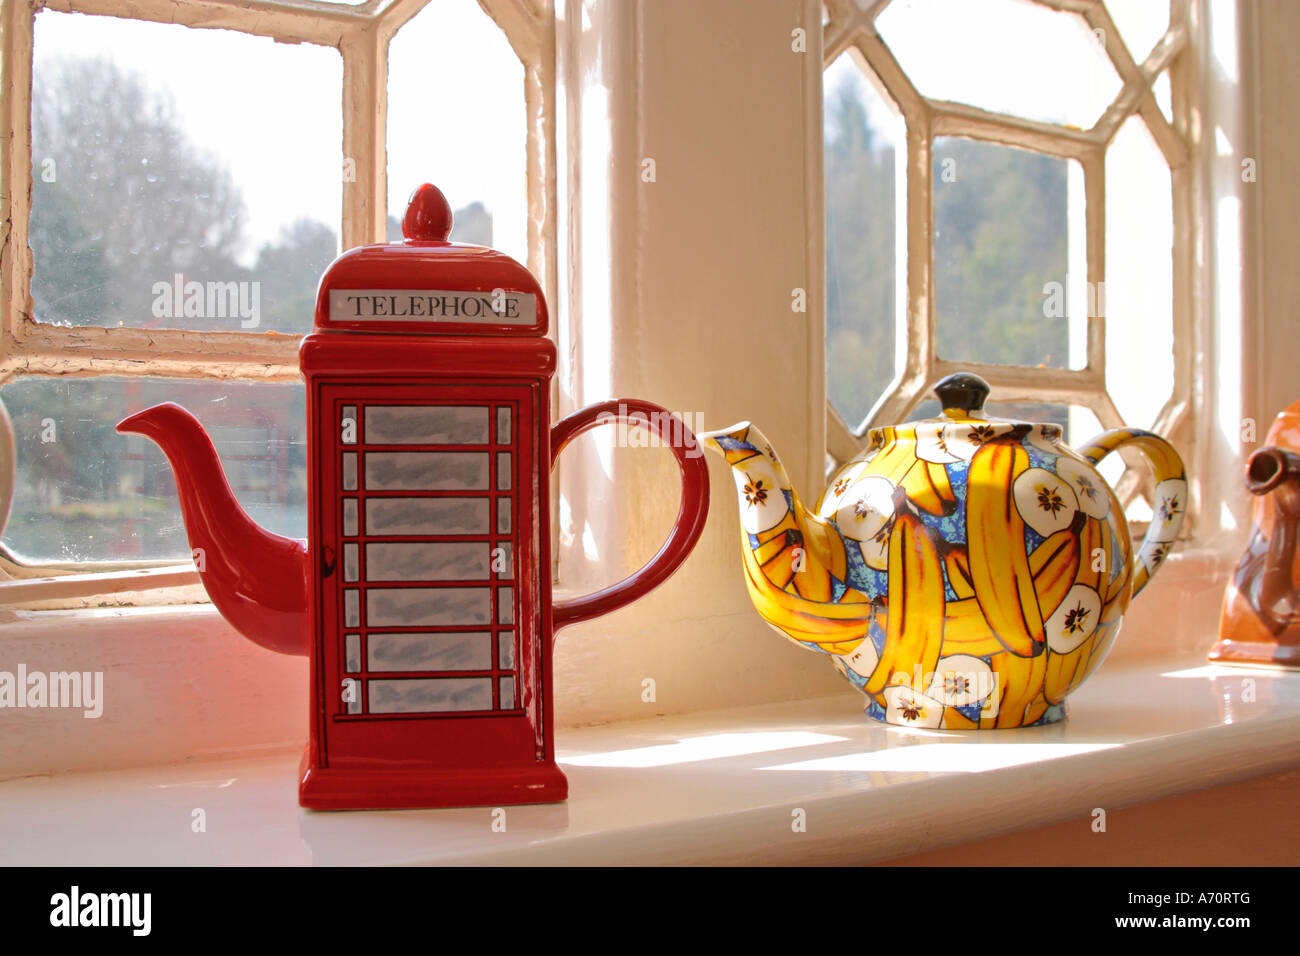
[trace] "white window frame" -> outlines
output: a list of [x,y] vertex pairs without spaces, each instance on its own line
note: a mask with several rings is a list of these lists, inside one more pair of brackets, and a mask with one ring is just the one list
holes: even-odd
[[[1191,425],[1195,357],[1203,346],[1203,322],[1197,320],[1196,254],[1204,240],[1204,224],[1196,219],[1201,196],[1189,131],[1196,118],[1197,65],[1190,40],[1197,9],[1192,0],[1172,0],[1170,26],[1140,65],[1134,60],[1102,0],[1029,0],[1062,15],[1079,15],[1104,41],[1105,52],[1123,84],[1118,95],[1090,129],[1084,130],[997,113],[972,106],[927,98],[919,92],[878,32],[875,21],[891,0],[824,0],[828,18],[823,27],[823,69],[848,51],[864,74],[901,110],[906,134],[906,278],[906,309],[900,311],[896,332],[901,368],[862,424],[853,427],[827,402],[827,454],[834,467],[855,458],[865,447],[867,429],[904,420],[940,378],[963,369],[981,374],[995,389],[998,402],[1053,402],[1090,408],[1105,429],[1126,424],[1106,388],[1106,324],[1104,314],[1088,317],[1086,365],[1080,369],[1004,365],[942,359],[936,350],[936,308],[933,227],[933,144],[936,137],[953,136],[1018,148],[1080,163],[1084,181],[1086,279],[1090,288],[1105,288],[1105,158],[1114,137],[1129,116],[1140,116],[1171,172],[1173,227],[1173,380],[1171,392],[1151,428],[1174,442],[1194,465],[1196,435]],[[1116,490],[1125,506],[1142,495],[1143,468],[1128,469]],[[1167,69],[1170,79],[1173,121],[1166,119],[1153,96],[1153,83]],[[1185,535],[1197,532],[1201,488],[1194,480]]]
[[[0,185],[0,385],[24,375],[116,375],[280,382],[299,381],[298,348],[303,336],[120,327],[62,327],[35,322],[30,288],[34,256],[28,244],[32,194],[31,95],[35,16],[43,9],[180,25],[196,29],[222,29],[289,42],[337,48],[342,58],[342,157],[355,161],[355,178],[344,182],[340,232],[343,250],[387,239],[387,92],[389,43],[394,35],[432,0],[371,0],[355,6],[311,0],[134,0],[129,6],[117,0],[0,0],[0,128],[5,138]],[[553,303],[557,280],[554,6],[549,0],[478,0],[480,8],[501,30],[524,68],[528,267]],[[141,591],[199,584],[194,566],[160,562],[24,565],[0,549],[0,605],[37,608],[91,603],[89,598],[111,594],[137,604]],[[0,516],[8,516],[15,471],[12,435],[7,421],[0,425]],[[163,600],[193,600],[202,593],[188,589]]]

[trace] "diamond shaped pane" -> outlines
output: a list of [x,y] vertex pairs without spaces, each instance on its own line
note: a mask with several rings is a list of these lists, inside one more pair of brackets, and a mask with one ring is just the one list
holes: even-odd
[[896,214],[898,191],[903,185],[895,167],[904,150],[905,134],[899,117],[877,91],[850,54],[842,55],[827,69],[824,79],[824,110],[827,277],[827,396],[851,427],[864,420],[876,400],[888,386],[894,374],[895,316],[900,304],[898,270],[903,261],[900,218]]
[[1168,71],[1161,73],[1152,84],[1152,91],[1155,99],[1166,119],[1172,121],[1172,109],[1171,86]]
[[1123,86],[1098,39],[1079,15],[1050,10],[1021,0],[894,0],[876,20],[879,32],[919,91],[931,99],[951,101],[1036,120],[1087,128],[1093,125]]
[[1119,31],[1121,38],[1139,66],[1168,29],[1170,18],[1170,8],[1167,0],[1105,0],[1105,6]]

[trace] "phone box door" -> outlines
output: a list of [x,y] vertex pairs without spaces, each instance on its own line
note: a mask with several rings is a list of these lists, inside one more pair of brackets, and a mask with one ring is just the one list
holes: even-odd
[[317,502],[321,548],[317,645],[319,771],[369,784],[400,768],[403,787],[433,787],[419,805],[465,805],[483,780],[499,790],[503,777],[519,777],[519,787],[543,786],[559,774],[545,748],[539,619],[538,516],[538,386],[536,382],[408,384],[319,384]]

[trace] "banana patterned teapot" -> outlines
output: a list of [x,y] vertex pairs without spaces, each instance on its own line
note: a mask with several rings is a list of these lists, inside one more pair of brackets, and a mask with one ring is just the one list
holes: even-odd
[[[1065,717],[1064,698],[1098,668],[1117,636],[1122,613],[1165,559],[1180,530],[1188,496],[1181,457],[1169,443],[1151,432],[1128,428],[1107,431],[1075,450],[1063,445],[1060,426],[997,419],[982,412],[990,387],[977,376],[963,372],[943,379],[935,388],[943,409],[939,418],[870,430],[868,450],[839,470],[813,510],[804,507],[774,451],[759,429],[747,422],[699,436],[705,446],[722,455],[733,471],[739,498],[744,569],[749,593],[761,617],[798,645],[821,652],[868,698],[867,715],[896,725],[954,729],[1008,728],[1052,723]],[[1142,450],[1155,470],[1154,517],[1135,558],[1123,508],[1094,466],[1109,453],[1127,445]]]

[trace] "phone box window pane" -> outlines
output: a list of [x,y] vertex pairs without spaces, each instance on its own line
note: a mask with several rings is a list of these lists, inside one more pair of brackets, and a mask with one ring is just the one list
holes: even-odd
[[496,500],[497,516],[497,532],[500,534],[507,534],[511,533],[512,527],[512,506],[511,499],[507,498],[500,498]]
[[352,627],[356,627],[360,626],[359,593],[356,589],[347,589],[344,593],[344,612],[345,626]]
[[497,454],[497,486],[498,490],[509,491],[512,487],[512,478],[511,469],[512,455],[508,452],[501,452]]
[[444,452],[368,452],[365,457],[366,489],[378,491],[399,490],[479,490],[488,488],[488,453]]
[[347,498],[343,500],[343,534],[347,536],[354,536],[359,533],[358,524],[358,507],[356,498]]
[[486,670],[491,669],[491,632],[471,632],[465,633],[392,634],[371,634],[368,643],[368,658],[370,671],[431,671]]
[[359,680],[349,678],[344,680],[342,696],[345,702],[347,714],[358,714],[362,712],[362,688]]
[[342,456],[342,485],[344,490],[351,491],[357,490],[357,453],[353,452],[344,452]]
[[366,581],[458,581],[485,580],[490,576],[489,547],[483,542],[386,542],[382,543],[368,543],[366,547]]
[[488,534],[489,530],[489,501],[485,498],[422,498],[406,497],[402,498],[371,498],[366,501],[366,530],[368,536],[408,535]]
[[502,670],[514,670],[515,632],[503,632],[498,635],[498,656],[499,660],[498,667]]
[[445,587],[441,588],[369,588],[367,594],[367,624],[371,627],[405,626],[426,627],[490,624],[490,593],[488,588]]
[[344,444],[357,444],[357,410],[355,406],[344,406],[342,410],[340,424],[340,441]]
[[514,624],[513,587],[503,587],[498,589],[498,624]]
[[514,678],[510,677],[500,678],[500,709],[505,710],[510,710],[515,708],[515,683]]
[[345,670],[350,673],[360,672],[361,667],[360,634],[346,634],[345,639]]
[[513,578],[513,549],[511,543],[506,542],[495,545],[492,552],[493,568],[497,577],[508,579]]
[[497,444],[510,444],[512,439],[511,420],[511,409],[507,407],[497,408]]
[[490,678],[431,678],[423,679],[410,678],[406,679],[382,679],[369,681],[370,713],[426,713],[492,710],[492,682]]
[[406,444],[486,444],[488,440],[488,407],[430,406],[368,406],[365,411],[365,437],[367,445]]
[[344,543],[343,548],[343,558],[344,580],[348,582],[357,582],[359,575],[359,545],[355,543]]

